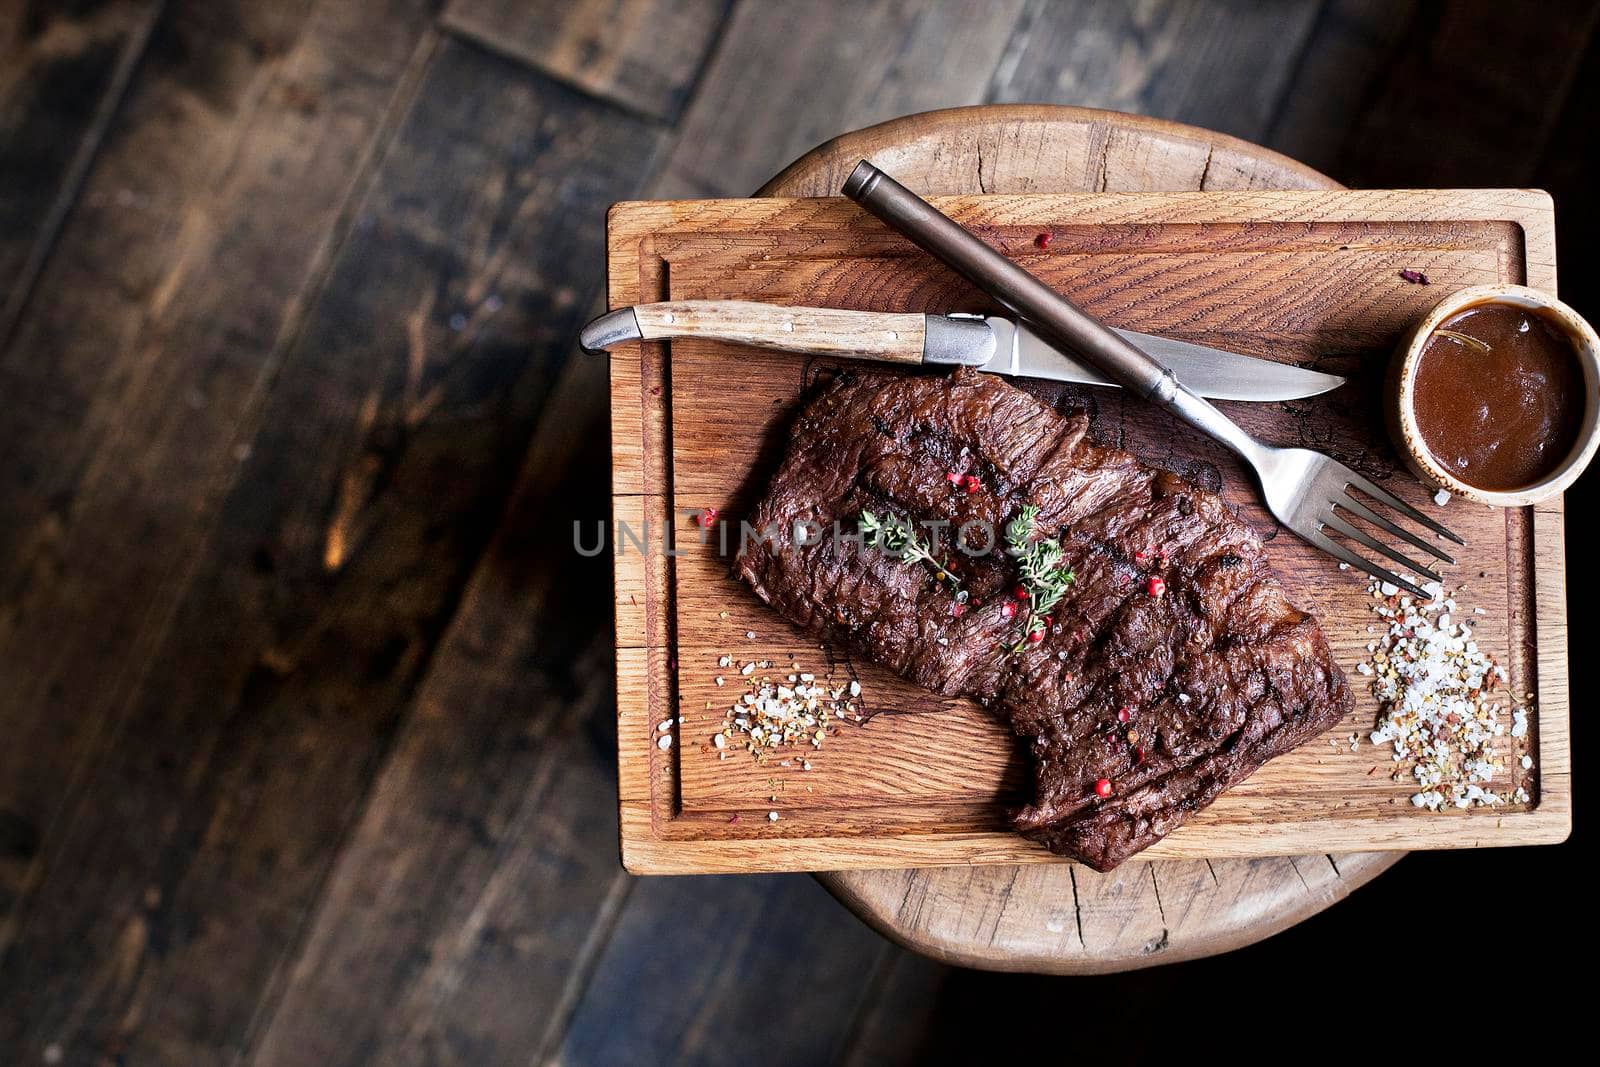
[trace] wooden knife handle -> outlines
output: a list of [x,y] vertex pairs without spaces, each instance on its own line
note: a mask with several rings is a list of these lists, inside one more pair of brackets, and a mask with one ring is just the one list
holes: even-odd
[[767,348],[914,365],[922,363],[927,321],[922,313],[883,313],[807,307],[786,307],[746,301],[693,300],[638,305],[631,308],[640,338],[650,340],[697,338],[719,340]]

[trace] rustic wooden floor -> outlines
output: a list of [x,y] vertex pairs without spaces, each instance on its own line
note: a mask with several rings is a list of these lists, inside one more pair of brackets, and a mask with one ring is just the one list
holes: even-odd
[[[1118,1061],[1158,1050],[1183,1020],[1261,983],[1328,981],[1357,964],[1403,975],[1396,920],[1426,892],[1440,925],[1512,916],[1523,884],[1556,885],[1574,848],[1412,858],[1332,912],[1246,953],[1112,979],[1049,980],[958,972],[902,952],[856,922],[806,877],[631,880],[616,865],[607,566],[568,552],[570,521],[606,513],[605,367],[574,352],[575,329],[601,302],[603,209],[626,197],[741,195],[828,135],[907,112],[970,102],[1033,100],[1118,107],[1210,126],[1279,148],[1355,186],[1539,185],[1557,194],[1564,296],[1600,316],[1593,148],[1600,75],[1595,5],[1322,0],[1227,2],[784,0],[0,0],[0,1063],[895,1063],[967,1058],[999,1041],[975,1016],[1052,1021],[1064,1009],[1113,1033],[1095,1055]],[[1566,933],[1578,889],[1545,888],[1544,903],[1497,942],[1507,972]],[[1380,992],[1345,988],[1345,1010],[1364,1020]],[[1574,528],[1573,569],[1594,573]]]

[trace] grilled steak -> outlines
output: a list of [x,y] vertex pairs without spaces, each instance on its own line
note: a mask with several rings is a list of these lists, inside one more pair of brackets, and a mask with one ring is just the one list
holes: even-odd
[[[947,377],[844,377],[832,384],[800,414],[788,453],[752,523],[779,536],[750,539],[739,556],[736,570],[784,617],[852,647],[929,690],[970,696],[1007,722],[1033,753],[1034,801],[1013,815],[1015,826],[1052,850],[1106,871],[1153,843],[1267,761],[1328,728],[1348,710],[1351,696],[1314,618],[1292,607],[1269,571],[1260,540],[1216,496],[1086,438],[1086,417],[1066,417],[996,377],[963,370]],[[1024,614],[1006,606],[1017,581],[1016,566],[1000,549],[971,557],[947,548],[961,524],[979,520],[999,536],[1026,503],[1039,507],[1034,537],[1057,537],[1075,577],[1042,639],[1017,651]],[[930,566],[830,532],[855,533],[861,512],[950,523],[943,542],[970,600],[960,606]],[[986,548],[982,525],[967,528],[972,548]]]

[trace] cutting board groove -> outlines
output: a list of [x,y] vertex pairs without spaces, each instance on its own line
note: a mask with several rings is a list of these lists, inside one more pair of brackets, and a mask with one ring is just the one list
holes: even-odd
[[[1381,430],[1378,386],[1389,351],[1405,326],[1453,288],[1510,281],[1555,291],[1552,205],[1544,193],[1518,190],[1281,192],[949,197],[939,206],[1109,322],[1343,374],[1352,382],[1329,396],[1285,404],[1223,405],[1243,426],[1267,440],[1325,449],[1464,532],[1470,547],[1445,575],[1477,625],[1478,640],[1508,667],[1516,691],[1537,693],[1528,804],[1439,814],[1414,809],[1408,775],[1392,782],[1389,753],[1366,742],[1378,709],[1355,669],[1378,623],[1363,581],[1276,527],[1244,474],[1217,445],[1175,427],[1166,415],[1117,391],[1028,382],[1027,387],[1064,410],[1088,411],[1094,436],[1219,492],[1261,532],[1292,600],[1318,615],[1359,699],[1351,715],[1330,733],[1273,762],[1142,856],[1155,859],[1525,844],[1563,840],[1571,823],[1561,502],[1503,512],[1454,501],[1440,512],[1402,471]],[[1005,810],[1024,797],[1027,769],[1008,732],[969,702],[936,697],[787,625],[728,574],[740,527],[783,453],[788,422],[812,388],[851,364],[702,341],[626,345],[611,356],[620,815],[624,864],[642,874],[1054,861],[1055,857],[1006,829]],[[844,200],[761,200],[619,203],[609,215],[609,294],[611,307],[671,299],[737,299],[882,311],[991,310],[984,296]],[[780,766],[739,753],[722,760],[709,742],[741,688],[737,672],[717,667],[723,654],[860,680],[868,719]],[[724,519],[708,534],[693,517],[709,506]],[[1424,270],[1431,285],[1406,284],[1403,269]]]

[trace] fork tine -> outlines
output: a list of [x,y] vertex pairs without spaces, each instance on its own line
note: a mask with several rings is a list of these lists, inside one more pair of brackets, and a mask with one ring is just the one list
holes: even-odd
[[1331,513],[1324,521],[1325,526],[1330,527],[1412,571],[1420,574],[1432,581],[1442,582],[1442,578],[1431,570],[1371,537],[1336,515]]
[[1345,546],[1327,536],[1320,528],[1307,534],[1301,534],[1307,541],[1338,559],[1362,570],[1380,580],[1405,589],[1423,600],[1431,600],[1429,594],[1403,578],[1353,552]]
[[1340,499],[1334,502],[1333,506],[1347,510],[1397,537],[1431,554],[1447,564],[1455,564],[1454,558],[1432,544],[1385,518],[1347,494]]
[[1374,499],[1396,509],[1418,523],[1456,543],[1464,546],[1466,542],[1462,538],[1422,513],[1355,472],[1346,468],[1344,474],[1349,483]]

